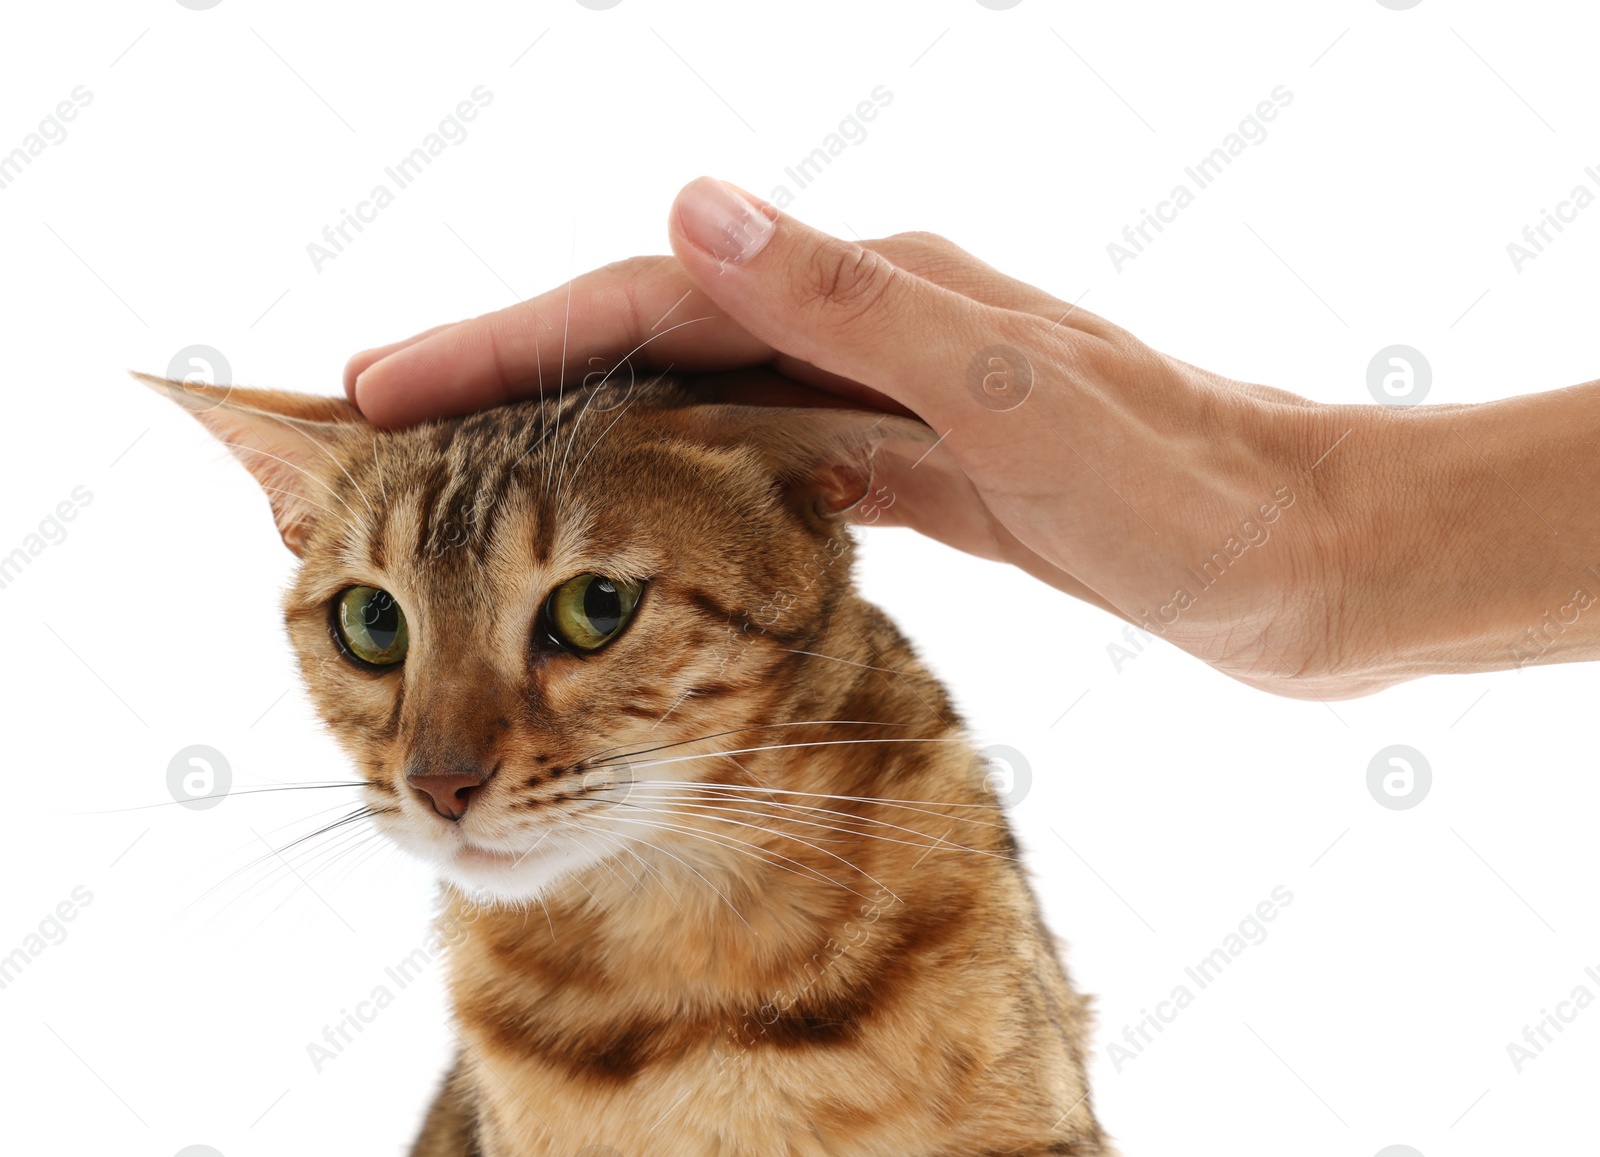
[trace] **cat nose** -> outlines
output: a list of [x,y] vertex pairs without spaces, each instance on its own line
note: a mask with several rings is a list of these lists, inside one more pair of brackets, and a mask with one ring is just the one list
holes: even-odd
[[454,771],[435,773],[407,772],[407,783],[442,816],[453,821],[459,820],[466,812],[472,796],[490,777],[487,773],[469,771]]

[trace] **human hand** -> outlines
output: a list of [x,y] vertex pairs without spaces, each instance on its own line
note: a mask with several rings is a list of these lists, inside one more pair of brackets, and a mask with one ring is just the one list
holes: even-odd
[[1509,664],[1400,638],[1393,625],[1406,611],[1392,560],[1438,554],[1436,535],[1393,467],[1393,449],[1409,437],[1409,414],[1377,406],[1321,406],[1280,390],[1232,381],[1152,350],[1126,331],[991,268],[940,237],[913,233],[857,245],[828,236],[720,182],[701,178],[681,192],[669,221],[674,257],[637,258],[600,269],[525,303],[355,356],[346,369],[346,390],[371,421],[386,426],[469,411],[553,387],[560,364],[571,381],[594,363],[709,372],[768,364],[802,386],[921,418],[939,439],[921,462],[888,460],[879,499],[857,510],[859,519],[908,526],[961,550],[1008,563],[1162,637],[1247,684],[1290,696],[1328,698],[1362,694],[1431,669],[1476,669]]

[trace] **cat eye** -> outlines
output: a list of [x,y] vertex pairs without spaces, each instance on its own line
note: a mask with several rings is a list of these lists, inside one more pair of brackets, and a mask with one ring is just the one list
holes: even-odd
[[398,665],[404,658],[409,644],[406,618],[397,601],[388,592],[369,586],[355,586],[344,591],[336,598],[334,619],[339,638],[349,654],[364,663],[379,667]]
[[547,600],[544,612],[545,626],[552,639],[563,647],[582,653],[594,652],[619,635],[633,614],[643,590],[643,582],[586,574],[569,580],[554,591]]

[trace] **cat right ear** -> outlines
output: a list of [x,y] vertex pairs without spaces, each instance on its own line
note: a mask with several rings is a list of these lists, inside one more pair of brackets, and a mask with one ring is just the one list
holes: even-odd
[[346,476],[336,457],[337,447],[359,427],[372,431],[358,411],[340,398],[175,381],[134,372],[132,376],[186,409],[245,465],[266,493],[283,542],[297,555],[301,555],[319,518],[347,518],[351,511],[333,481]]

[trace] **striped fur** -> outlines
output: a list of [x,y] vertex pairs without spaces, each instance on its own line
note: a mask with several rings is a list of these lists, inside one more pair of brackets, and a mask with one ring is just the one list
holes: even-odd
[[[305,679],[324,718],[361,770],[380,829],[440,867],[460,1051],[412,1153],[416,1157],[663,1154],[671,1157],[1109,1155],[1085,1085],[1088,1003],[1070,987],[980,760],[943,690],[888,619],[851,586],[851,535],[833,511],[862,495],[874,446],[924,439],[912,423],[838,410],[757,411],[702,403],[676,382],[654,381],[623,391],[591,387],[403,431],[377,433],[339,403],[287,394],[164,387],[232,447],[269,490],[281,532],[305,560],[284,608]],[[647,582],[634,622],[604,651],[582,658],[538,647],[535,624],[550,590],[584,572]],[[330,600],[353,583],[382,587],[400,600],[412,632],[404,667],[379,673],[345,662],[330,637]],[[413,766],[494,768],[458,825],[436,816],[403,777]],[[500,856],[463,856],[467,843]]]

